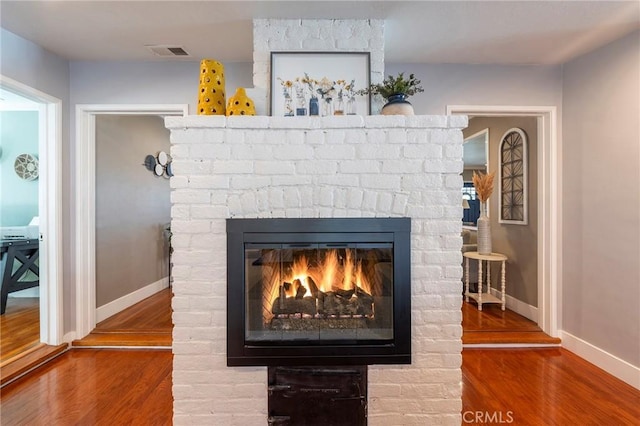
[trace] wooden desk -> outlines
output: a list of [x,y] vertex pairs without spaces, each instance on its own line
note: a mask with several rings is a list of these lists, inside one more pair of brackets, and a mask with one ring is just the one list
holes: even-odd
[[[21,280],[29,270],[39,278],[39,268],[37,263],[39,256],[39,241],[36,239],[26,239],[24,240],[0,240],[0,272],[2,279],[0,293],[0,314],[4,314],[9,293],[35,287],[39,285],[39,279],[35,280]],[[15,271],[13,271],[16,260],[20,265]]]
[[[477,301],[478,308],[481,312],[483,303],[500,303],[503,311],[506,309],[506,266],[507,256],[499,253],[484,254],[480,254],[476,251],[462,253],[465,260],[465,291],[466,303],[470,298]],[[490,262],[501,262],[501,300],[490,293],[491,274],[490,266]],[[469,289],[469,265],[470,259],[478,260],[478,293],[471,293]],[[485,293],[483,290],[483,262],[486,263],[487,277],[487,289]]]

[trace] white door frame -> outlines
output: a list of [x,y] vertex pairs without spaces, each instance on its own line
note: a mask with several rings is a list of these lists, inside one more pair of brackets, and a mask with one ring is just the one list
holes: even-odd
[[96,293],[95,224],[95,150],[96,138],[95,119],[96,115],[108,114],[113,115],[179,115],[184,116],[188,114],[188,104],[117,104],[113,105],[103,104],[77,104],[76,109],[75,166],[75,227],[76,231],[75,248],[76,328],[76,339],[80,339],[86,336],[96,327]]
[[562,284],[561,257],[562,253],[561,224],[562,213],[561,147],[558,136],[557,111],[556,106],[498,106],[476,105],[447,105],[446,114],[461,114],[479,116],[538,116],[538,144],[537,148],[538,160],[538,230],[538,324],[544,332],[554,337],[558,337],[561,326],[561,292]]
[[10,78],[0,75],[0,85],[10,91],[39,104],[39,182],[39,232],[40,238],[39,271],[40,342],[54,346],[61,344],[63,335],[62,248],[61,180],[62,162],[62,104],[61,100]]

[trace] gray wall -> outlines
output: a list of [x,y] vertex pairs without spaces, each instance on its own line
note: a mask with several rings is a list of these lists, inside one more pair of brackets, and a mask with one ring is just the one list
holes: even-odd
[[409,98],[414,107],[415,114],[445,114],[447,105],[497,105],[556,106],[561,110],[562,96],[562,66],[519,66],[472,64],[427,64],[407,63],[405,64],[385,64],[385,75],[394,74],[399,72],[414,73],[421,81],[425,91]]
[[[179,104],[189,104],[189,114],[196,114],[200,66],[199,61],[175,61],[173,62],[74,62],[70,63],[71,77],[71,100],[72,104],[95,103],[116,104],[120,103]],[[235,93],[237,87],[252,87],[252,63],[225,63],[225,84],[228,97]]]
[[[415,73],[422,81],[425,91],[410,98],[417,114],[444,114],[448,105],[460,104],[473,105],[551,105],[561,108],[562,67],[558,66],[516,66],[447,64],[386,64],[386,75],[398,72]],[[90,62],[74,62],[70,64],[72,85],[71,90],[72,103],[188,103],[191,115],[196,113],[199,62],[120,62],[112,63]],[[252,63],[225,63],[226,86],[228,94],[234,93],[236,87],[252,87]]]
[[[477,117],[470,120],[468,128],[463,131],[465,138],[486,128],[489,128],[489,172],[495,172],[494,190],[489,200],[489,216],[491,221],[492,251],[505,254],[508,258],[507,267],[507,294],[532,306],[538,307],[537,282],[538,278],[537,269],[537,245],[538,241],[537,228],[537,193],[538,189],[537,160],[537,119],[533,117]],[[506,131],[514,127],[521,128],[527,136],[528,148],[528,225],[501,224],[498,220],[499,204],[499,188],[498,171],[499,165],[498,152],[501,139]],[[492,281],[493,287],[499,288],[499,268],[492,268]]]
[[636,366],[640,366],[640,263],[640,193],[638,189],[640,164],[640,31],[567,63],[564,68],[564,83],[563,182],[563,276],[562,321],[564,330]]
[[155,155],[160,151],[170,151],[169,132],[160,116],[134,116],[98,115],[96,121],[96,307],[102,306],[168,276],[168,243],[164,229],[170,222],[170,194],[169,179],[155,175],[143,166],[146,155]]
[[62,101],[61,131],[62,135],[61,155],[62,159],[62,198],[61,202],[63,229],[61,234],[63,249],[62,259],[63,265],[62,275],[64,317],[63,326],[65,333],[75,329],[75,296],[73,242],[72,226],[74,209],[72,205],[73,193],[71,182],[73,160],[70,141],[70,88],[69,65],[68,61],[52,53],[29,41],[0,28],[0,73],[5,76],[57,98]]

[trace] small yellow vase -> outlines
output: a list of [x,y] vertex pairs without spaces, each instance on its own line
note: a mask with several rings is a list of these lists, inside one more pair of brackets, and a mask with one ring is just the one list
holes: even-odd
[[238,116],[243,115],[254,116],[256,115],[255,106],[254,102],[247,96],[244,88],[238,88],[235,94],[229,98],[226,111],[226,116]]
[[209,59],[202,59],[200,66],[200,76],[198,102],[198,115],[225,115],[225,108],[226,104],[225,93],[225,85],[224,68],[223,64],[217,61]]

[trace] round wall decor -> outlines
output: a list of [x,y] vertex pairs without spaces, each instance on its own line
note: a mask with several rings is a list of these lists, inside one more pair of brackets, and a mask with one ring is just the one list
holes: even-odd
[[155,169],[154,167],[154,172],[156,176],[162,176],[164,172],[164,167],[160,164],[156,164]]
[[147,155],[145,158],[144,165],[148,171],[154,171],[155,168],[157,164],[156,159],[153,155]]
[[148,170],[153,172],[155,176],[163,176],[168,178],[173,176],[171,165],[172,160],[171,156],[164,151],[159,151],[155,156],[151,155],[146,155],[144,165]]
[[39,174],[39,165],[38,160],[35,156],[28,154],[20,154],[16,159],[14,165],[14,169],[16,173],[20,178],[28,181],[32,181],[38,178]]
[[166,152],[162,151],[160,151],[157,155],[157,160],[160,165],[165,166],[166,166],[169,160],[168,154]]

